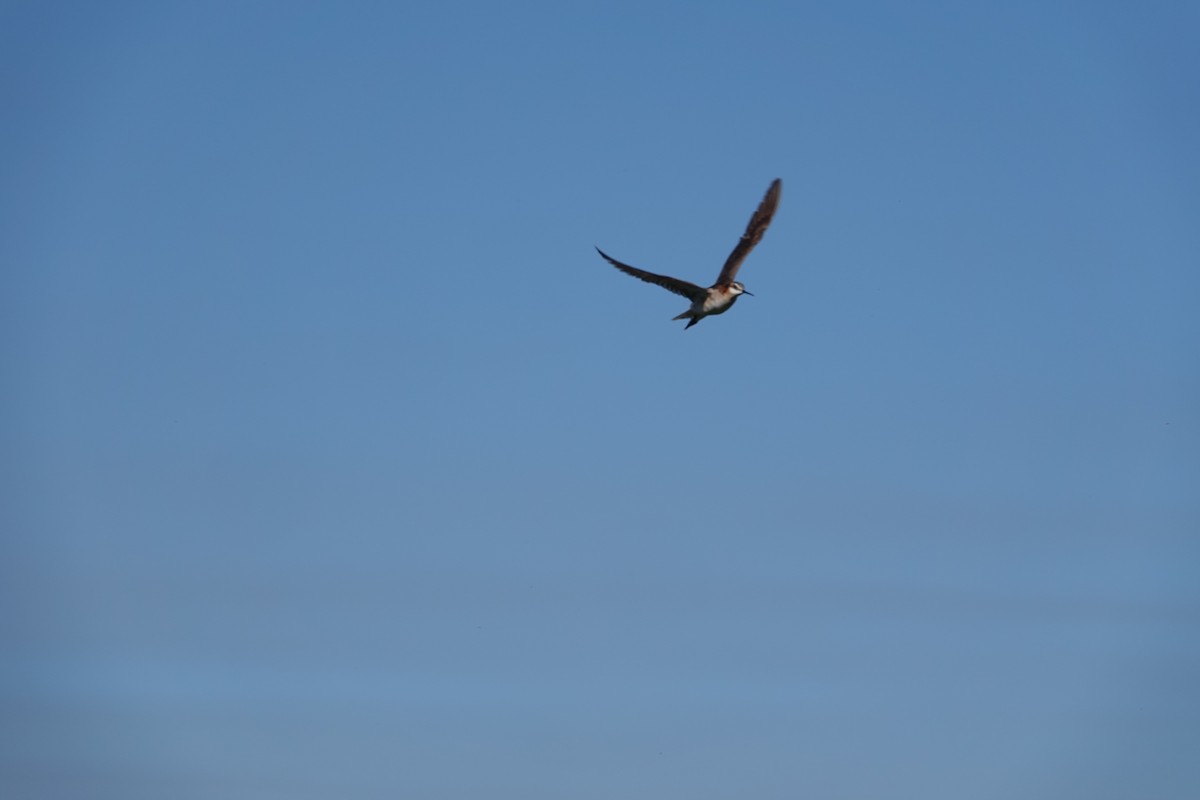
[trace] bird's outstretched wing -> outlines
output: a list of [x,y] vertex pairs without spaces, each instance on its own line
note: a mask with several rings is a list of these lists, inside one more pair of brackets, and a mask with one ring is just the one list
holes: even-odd
[[733,281],[743,261],[762,238],[777,208],[781,192],[781,179],[775,179],[771,184],[763,199],[750,220],[744,233],[725,263],[715,285],[727,285]]
[[612,265],[623,272],[644,281],[655,284],[679,295],[695,300],[706,295],[706,289],[686,281],[645,271],[617,261],[606,254],[597,247],[597,252]]

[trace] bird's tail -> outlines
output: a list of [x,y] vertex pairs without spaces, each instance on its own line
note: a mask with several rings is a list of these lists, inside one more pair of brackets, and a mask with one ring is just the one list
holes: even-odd
[[690,309],[673,318],[675,320],[690,319],[684,330],[686,330],[696,324],[702,319],[702,315],[696,315]]

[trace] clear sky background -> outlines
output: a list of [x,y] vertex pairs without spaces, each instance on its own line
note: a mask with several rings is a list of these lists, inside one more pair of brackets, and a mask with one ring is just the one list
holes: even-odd
[[[0,795],[13,798],[919,798],[923,800],[1200,797],[1200,15],[1194,3],[8,3],[0,8],[0,353],[3,359],[0,578]],[[785,183],[774,224],[739,276],[755,296],[683,333],[685,300],[616,272],[594,252],[708,285],[773,177]]]

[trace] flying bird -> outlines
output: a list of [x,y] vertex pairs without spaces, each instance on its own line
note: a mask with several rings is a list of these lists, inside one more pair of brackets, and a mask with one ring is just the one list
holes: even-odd
[[715,283],[707,288],[682,280],[649,272],[620,262],[612,258],[597,247],[599,254],[612,265],[623,272],[644,281],[655,284],[692,301],[690,308],[672,319],[676,320],[689,319],[685,331],[707,316],[721,314],[728,310],[742,294],[753,296],[742,284],[734,279],[744,260],[762,238],[777,208],[781,192],[781,179],[775,179],[751,218],[744,233],[726,261]]

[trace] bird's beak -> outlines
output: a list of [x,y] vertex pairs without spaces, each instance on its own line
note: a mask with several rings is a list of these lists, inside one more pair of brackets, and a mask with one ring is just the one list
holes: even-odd
[[750,291],[743,290],[743,294],[751,296],[754,296],[753,293],[749,292]]

